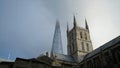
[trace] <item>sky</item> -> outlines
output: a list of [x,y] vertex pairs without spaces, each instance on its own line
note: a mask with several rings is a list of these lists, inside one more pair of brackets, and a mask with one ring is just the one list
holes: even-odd
[[64,54],[67,54],[67,46],[66,31],[67,21],[69,25],[69,27],[71,30],[73,26],[73,16],[76,15],[77,25],[84,28],[85,26],[85,19],[86,17],[89,26],[90,34],[94,50],[107,42],[120,35],[120,26],[119,28],[120,22],[120,0],[0,0],[0,58],[15,60],[16,57],[27,58],[34,58],[39,56],[39,55],[48,51],[49,53],[51,50],[52,44],[55,27],[56,20],[59,20],[61,29],[62,41],[63,46],[63,50]]

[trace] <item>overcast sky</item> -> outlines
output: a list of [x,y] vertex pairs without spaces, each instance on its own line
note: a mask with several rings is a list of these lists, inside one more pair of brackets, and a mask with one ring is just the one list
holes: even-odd
[[66,45],[67,47],[66,38],[66,27],[67,21],[69,24],[69,25],[70,30],[73,26],[73,15],[77,16],[76,17],[77,22],[78,26],[83,27],[84,27],[85,21],[84,23],[85,18],[87,19],[90,30],[90,34],[93,46],[94,49],[104,44],[114,38],[120,35],[120,0],[0,0],[0,58],[5,58],[6,60],[10,54],[10,59],[14,60],[16,57],[27,58],[31,58],[39,56],[40,54],[45,52],[48,51],[50,52],[52,46],[52,42],[53,38],[56,19],[60,21],[61,30],[63,47],[64,53],[65,55],[67,52],[67,50]]

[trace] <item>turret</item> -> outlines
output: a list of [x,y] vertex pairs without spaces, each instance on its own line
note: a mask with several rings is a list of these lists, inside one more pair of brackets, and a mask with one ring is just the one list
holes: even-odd
[[69,26],[67,22],[67,34],[69,31]]
[[89,31],[89,29],[86,18],[85,19],[85,26],[88,31]]
[[73,20],[74,26],[74,28],[77,27],[77,24],[75,16],[74,17],[74,22]]

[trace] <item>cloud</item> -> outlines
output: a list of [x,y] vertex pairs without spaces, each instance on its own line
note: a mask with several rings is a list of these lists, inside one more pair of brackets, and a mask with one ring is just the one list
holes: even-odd
[[73,15],[76,15],[77,22],[79,26],[84,27],[84,17],[86,17],[87,18],[90,29],[91,39],[92,39],[94,48],[96,48],[110,40],[120,34],[119,21],[120,23],[119,15],[120,17],[119,1],[117,0],[111,1],[113,0],[105,0],[107,1],[101,0],[55,0],[9,0],[11,1],[4,0],[0,0],[0,33],[0,57],[8,58],[9,51],[12,55],[11,59],[15,59],[17,57],[29,58],[36,57],[43,52],[47,50],[48,51],[50,51],[52,46],[52,42],[54,33],[54,31],[56,20],[57,19],[60,21],[62,38],[63,45],[63,49],[65,54],[67,53],[66,30],[66,24],[68,21],[70,28],[70,30],[73,26]]
[[[50,51],[52,39],[54,28],[54,24],[51,23],[55,22],[54,20],[54,15],[50,12],[49,11],[42,3],[42,1],[35,0],[37,1],[32,2],[32,0],[25,0],[13,2],[15,0],[13,0],[9,2],[7,6],[7,1],[0,1],[4,3],[5,4],[1,5],[5,7],[1,8],[2,9],[4,10],[1,12],[2,16],[0,16],[2,18],[0,28],[1,33],[0,36],[1,36],[0,41],[1,39],[0,43],[1,47],[0,48],[0,56],[7,58],[8,54],[11,53],[12,55],[11,59],[15,59],[16,57],[20,57],[27,58],[36,57],[41,53],[46,50]],[[3,12],[6,11],[8,12]],[[6,9],[3,9],[4,8]]]

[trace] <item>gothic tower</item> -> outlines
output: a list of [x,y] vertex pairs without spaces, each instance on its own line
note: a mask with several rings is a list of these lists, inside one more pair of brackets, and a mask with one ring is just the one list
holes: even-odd
[[85,24],[86,28],[82,28],[77,26],[77,24],[75,16],[74,17],[74,21],[73,19],[74,26],[70,31],[67,24],[67,45],[68,55],[69,55],[73,56],[76,61],[79,62],[83,59],[84,56],[93,50],[91,39],[90,40],[89,28],[87,24],[87,20],[85,18]]

